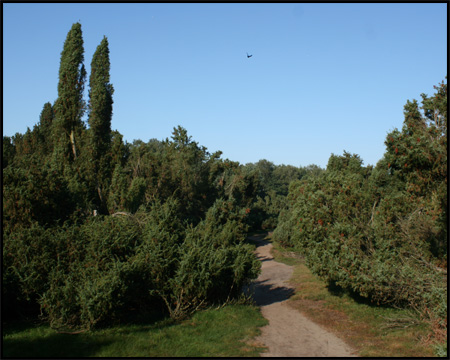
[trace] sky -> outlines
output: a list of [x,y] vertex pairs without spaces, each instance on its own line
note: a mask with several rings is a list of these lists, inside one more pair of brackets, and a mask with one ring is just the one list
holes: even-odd
[[82,24],[86,67],[89,79],[92,56],[105,35],[108,39],[111,65],[110,76],[115,90],[111,128],[121,133],[126,141],[170,138],[174,127],[182,126],[192,138],[211,153],[220,150],[223,157],[243,164],[266,159],[278,165],[306,166],[313,164],[325,168],[331,154],[342,155],[344,151],[359,155],[365,165],[376,165],[385,152],[384,141],[388,132],[403,125],[403,108],[407,100],[421,100],[420,93],[434,94],[433,86],[444,80],[447,73],[447,3],[348,3],[326,4],[286,3],[282,4],[230,3],[217,4],[149,3],[3,3],[3,135],[10,136],[33,128],[46,102],[56,101],[60,57],[67,34],[75,22]]

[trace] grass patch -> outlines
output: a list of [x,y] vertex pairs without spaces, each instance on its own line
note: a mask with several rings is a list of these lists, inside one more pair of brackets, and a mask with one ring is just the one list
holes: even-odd
[[295,267],[290,283],[296,288],[295,294],[289,299],[289,303],[313,321],[334,333],[357,351],[359,356],[368,357],[427,357],[434,356],[433,345],[427,344],[423,341],[429,333],[429,325],[421,321],[412,313],[408,310],[379,306],[370,303],[365,299],[352,296],[338,288],[329,288],[324,281],[313,275],[306,265],[303,256],[283,248],[278,244],[273,242],[272,254],[275,260]]
[[261,332],[259,328],[267,323],[256,306],[248,305],[230,305],[217,309],[213,308],[197,312],[191,318],[176,324],[167,318],[150,324],[133,324],[116,326],[74,335],[58,334],[47,325],[37,324],[19,324],[3,330],[3,342],[2,353],[3,357],[55,357],[59,358],[72,357],[247,357],[256,357],[265,349],[250,341]]

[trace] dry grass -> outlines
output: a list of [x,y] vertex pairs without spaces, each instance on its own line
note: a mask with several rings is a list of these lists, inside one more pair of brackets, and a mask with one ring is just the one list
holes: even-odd
[[334,333],[357,351],[360,357],[433,357],[433,345],[424,341],[429,333],[429,325],[425,323],[406,310],[375,306],[362,299],[358,299],[342,292],[329,290],[324,282],[310,272],[301,256],[293,256],[291,252],[287,252],[275,243],[272,254],[276,260],[294,266],[294,272],[290,282],[297,290],[289,301],[290,305],[321,326]]

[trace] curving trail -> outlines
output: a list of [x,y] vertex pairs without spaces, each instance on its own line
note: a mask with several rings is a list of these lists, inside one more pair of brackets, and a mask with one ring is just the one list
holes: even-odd
[[256,235],[248,238],[257,245],[255,253],[262,262],[262,271],[259,277],[252,284],[250,288],[254,293],[254,298],[264,316],[270,323],[261,329],[262,334],[254,340],[268,346],[268,351],[260,355],[266,357],[351,357],[355,356],[352,349],[336,336],[322,328],[288,305],[286,300],[293,294],[294,290],[288,283],[293,271],[293,267],[274,261],[270,253],[272,246],[269,242],[264,240],[265,235]]

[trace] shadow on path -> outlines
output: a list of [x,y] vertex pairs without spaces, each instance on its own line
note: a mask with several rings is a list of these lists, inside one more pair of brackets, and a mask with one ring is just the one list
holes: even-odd
[[266,240],[268,233],[259,233],[261,234],[256,234],[249,236],[248,236],[246,240],[250,243],[256,245],[256,247],[263,246],[270,244],[270,241]]
[[[265,277],[261,280],[261,275],[243,290],[245,294],[252,294],[255,301],[258,306],[264,306],[283,301],[291,297],[294,293],[294,289],[284,286],[277,285]],[[256,254],[259,261],[268,263],[271,262],[276,262],[270,254],[262,254],[257,248],[268,245],[272,242],[266,240],[267,233],[262,234],[256,234],[247,238],[248,242],[253,244],[257,247]],[[267,268],[262,270],[262,272],[268,272]]]
[[258,306],[264,306],[283,301],[288,299],[294,294],[294,290],[290,288],[286,287],[275,287],[270,284],[264,284],[268,280],[262,281],[257,280],[252,284],[254,293],[253,297],[255,301]]

